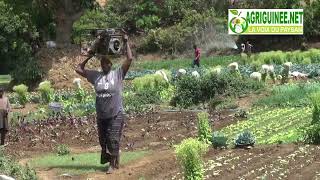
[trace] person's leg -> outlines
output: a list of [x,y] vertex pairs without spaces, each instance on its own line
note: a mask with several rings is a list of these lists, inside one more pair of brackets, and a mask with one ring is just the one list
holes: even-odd
[[194,59],[192,63],[192,67],[193,69],[196,63]]
[[200,65],[200,60],[197,60],[196,63],[199,69]]
[[120,129],[119,140],[119,146],[118,155],[115,162],[115,168],[119,169],[120,163],[120,144],[123,131],[124,123],[124,117],[122,114],[121,117],[123,119],[119,120],[122,121]]
[[101,119],[97,119],[98,131],[99,142],[101,147],[101,158],[100,162],[101,164],[105,164],[109,162],[107,157],[106,150],[107,152],[106,139],[106,135],[105,120]]
[[1,129],[0,132],[1,138],[0,145],[4,145],[5,143],[5,139],[6,131],[3,129]]
[[120,141],[122,132],[123,124],[123,114],[121,113],[119,113],[116,117],[112,119],[110,128],[108,128],[109,136],[107,136],[107,139],[111,140],[107,144],[108,149],[111,154],[111,158],[110,167],[111,172],[108,171],[107,173],[111,173],[113,169],[118,168],[119,168],[119,164],[120,158],[119,154],[120,146]]

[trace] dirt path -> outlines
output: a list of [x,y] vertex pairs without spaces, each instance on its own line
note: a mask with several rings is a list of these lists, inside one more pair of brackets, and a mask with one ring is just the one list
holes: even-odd
[[[195,112],[154,112],[142,116],[130,117],[127,118],[122,139],[121,151],[151,150],[153,153],[141,159],[136,160],[122,167],[112,175],[107,176],[104,172],[74,177],[70,179],[121,179],[138,179],[141,177],[148,179],[162,179],[166,176],[174,173],[178,173],[179,169],[174,156],[172,145],[180,143],[183,139],[197,135],[196,125],[197,117]],[[65,126],[62,125],[50,127],[49,132],[61,134],[57,136],[48,135],[47,131],[31,131],[22,136],[19,131],[14,134],[19,134],[19,138],[18,142],[13,142],[9,144],[7,151],[18,158],[20,157],[20,163],[25,165],[30,159],[41,154],[52,153],[56,144],[66,144],[71,148],[71,152],[75,153],[94,152],[99,152],[100,148],[94,122],[90,120],[88,124],[75,128],[69,125]],[[214,124],[215,129],[219,129],[235,121],[228,111],[219,116],[212,113],[210,119]],[[58,175],[55,169],[37,169],[40,179],[69,179],[71,177],[56,176]],[[11,149],[16,149],[16,151],[8,151]],[[37,138],[37,141],[32,140]]]

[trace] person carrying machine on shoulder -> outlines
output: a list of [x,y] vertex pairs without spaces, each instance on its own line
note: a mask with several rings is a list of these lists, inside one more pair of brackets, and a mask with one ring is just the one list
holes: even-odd
[[[101,148],[101,164],[111,163],[106,170],[106,174],[110,174],[114,170],[119,168],[120,156],[119,152],[120,150],[120,142],[124,121],[124,111],[122,99],[123,80],[131,65],[132,59],[132,55],[127,34],[123,35],[124,48],[126,52],[127,57],[120,67],[115,70],[112,70],[112,63],[107,55],[108,55],[108,37],[105,33],[107,32],[102,32],[94,42],[88,52],[89,57],[77,66],[76,72],[80,75],[88,80],[94,87],[96,94],[96,109],[99,141]],[[100,61],[102,71],[90,70],[85,67],[90,58],[94,56],[95,54]]]

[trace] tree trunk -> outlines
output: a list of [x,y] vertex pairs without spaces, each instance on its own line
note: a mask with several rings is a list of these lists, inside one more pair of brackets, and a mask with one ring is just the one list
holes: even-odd
[[57,18],[56,25],[56,40],[57,46],[62,48],[70,45],[71,43],[72,30],[74,21],[73,20],[71,17],[66,16],[62,18]]
[[81,17],[84,13],[84,9],[78,7],[78,8],[73,6],[72,1],[67,0],[62,4],[65,5],[57,9],[56,14],[56,42],[58,47],[62,48],[71,45],[71,39],[73,27],[73,23]]

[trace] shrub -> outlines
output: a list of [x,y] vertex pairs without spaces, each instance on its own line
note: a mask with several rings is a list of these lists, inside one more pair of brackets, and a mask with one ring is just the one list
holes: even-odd
[[190,107],[190,106],[199,104],[201,102],[200,99],[202,96],[201,84],[201,80],[200,78],[196,78],[186,75],[188,76],[184,76],[176,82],[176,89],[174,97],[172,99],[171,104],[175,106],[180,106],[178,107],[185,108]]
[[27,102],[29,100],[27,99],[28,97],[28,87],[26,85],[22,84],[21,85],[15,86],[14,85],[13,90],[17,93],[18,97],[18,100],[19,104],[23,105],[24,107]]
[[183,168],[184,172],[184,175],[185,179],[190,180],[202,180],[204,177],[204,173],[202,157],[201,156],[206,153],[208,149],[208,145],[199,141],[195,139],[190,138],[182,141],[180,145],[176,146],[175,151],[177,158],[181,164]]
[[38,179],[36,175],[36,171],[29,167],[30,166],[25,167],[21,166],[10,158],[5,156],[2,149],[0,149],[0,170],[1,174],[5,174],[16,179],[23,180],[34,180]]
[[75,92],[75,98],[76,98],[79,103],[80,101],[80,103],[85,101],[85,99],[88,94],[86,92],[83,88],[77,88]]
[[248,131],[245,131],[237,135],[237,138],[235,140],[235,145],[236,147],[251,146],[255,144],[255,137],[252,133]]
[[198,137],[200,141],[207,143],[209,143],[211,139],[212,131],[208,116],[209,116],[209,114],[205,112],[204,112],[197,114],[198,118]]
[[312,125],[308,127],[307,126],[304,136],[304,142],[310,144],[320,144],[320,124],[318,123]]
[[150,105],[151,104],[158,102],[159,98],[154,96],[150,91],[146,91],[138,93],[135,93],[131,91],[123,93],[124,103],[124,107],[126,112],[129,113],[137,113],[141,114],[147,112],[151,110]]
[[62,156],[70,154],[70,149],[67,145],[63,144],[61,144],[57,146],[55,150],[58,156]]
[[242,77],[232,73],[226,72],[221,72],[220,74],[210,73],[206,75],[201,78],[196,78],[187,75],[176,81],[175,86],[176,84],[176,92],[172,100],[172,105],[181,107],[183,108],[187,108],[193,105],[198,105],[199,103],[203,103],[207,102],[212,99],[217,95],[234,96],[238,96],[263,88],[264,86],[263,82],[258,82],[247,77]]
[[214,132],[212,136],[212,144],[214,148],[222,147],[226,148],[227,146],[227,141],[228,139],[223,133],[219,132]]
[[134,90],[140,92],[138,91],[151,90],[156,90],[160,92],[162,90],[168,88],[169,84],[169,83],[165,81],[161,75],[156,74],[152,74],[150,75],[146,75],[142,77],[135,78],[132,82],[133,88]]
[[0,55],[1,59],[0,64],[0,71],[3,73],[10,73],[12,76],[15,83],[24,83],[26,84],[33,83],[41,79],[43,72],[42,72],[38,62],[32,55],[32,51],[31,42],[37,38],[38,34],[34,26],[30,22],[30,16],[25,13],[18,15],[14,13],[13,9],[2,1],[0,3],[0,9],[1,25],[0,32],[1,36],[0,41]]
[[313,125],[314,124],[320,124],[320,92],[316,92],[310,95],[310,99],[312,103],[313,107],[312,120],[311,124]]
[[51,85],[50,81],[44,81],[39,84],[38,90],[39,90],[41,94],[42,102],[47,104],[48,103],[52,101],[53,100],[54,90],[51,86]]

